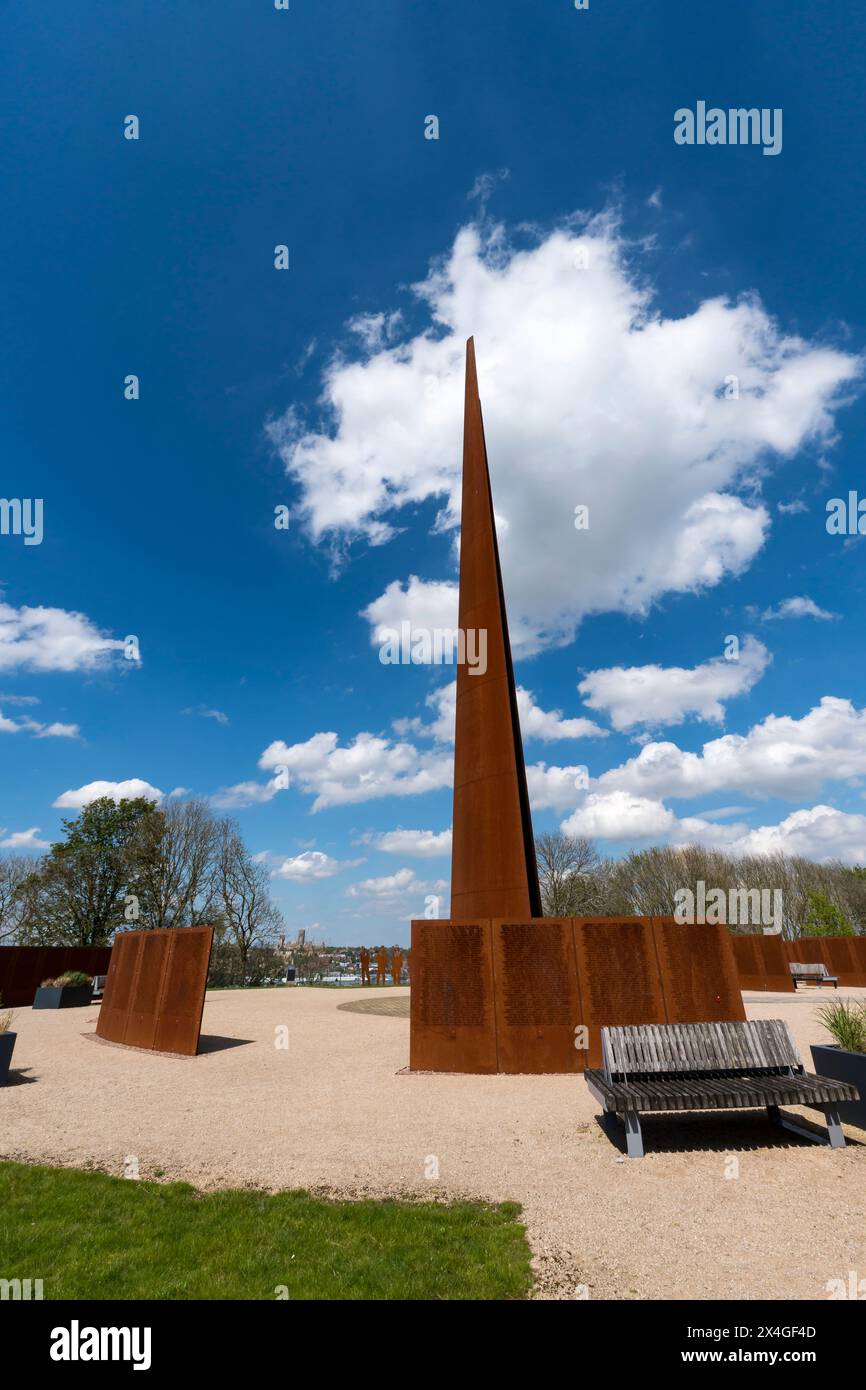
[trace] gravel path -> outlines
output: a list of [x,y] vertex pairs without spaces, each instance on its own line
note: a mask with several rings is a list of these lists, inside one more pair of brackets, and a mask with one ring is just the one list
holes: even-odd
[[[409,1075],[407,1018],[344,1009],[341,990],[285,989],[209,992],[203,1018],[203,1054],[193,1059],[162,1057],[103,1044],[92,1037],[98,1010],[16,1011],[15,1083],[0,1091],[0,1156],[122,1173],[128,1156],[138,1158],[140,1176],[186,1180],[204,1189],[222,1186],[298,1187],[341,1195],[463,1196],[521,1202],[533,1249],[541,1297],[664,1298],[823,1298],[830,1279],[866,1278],[866,1133],[850,1129],[844,1152],[820,1148],[771,1127],[761,1113],[646,1118],[647,1156],[642,1162],[625,1161],[596,1122],[597,1107],[580,1077]],[[827,991],[791,996],[746,996],[749,1017],[786,1017],[809,1067],[808,1042],[827,1039],[814,1014]],[[839,996],[866,997],[866,990],[839,991]]]

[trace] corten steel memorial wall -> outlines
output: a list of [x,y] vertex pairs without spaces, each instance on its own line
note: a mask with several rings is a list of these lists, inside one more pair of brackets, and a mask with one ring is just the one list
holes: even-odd
[[102,1039],[145,1049],[193,1056],[197,1053],[213,936],[213,927],[120,932],[115,939],[111,963],[96,1031]]
[[519,921],[485,919],[463,922],[422,920],[412,922],[413,985],[411,998],[410,1069],[421,1071],[536,1073],[575,1072],[601,1064],[600,1031],[604,1025],[740,1020],[745,1017],[729,933],[723,926],[680,926],[671,918],[542,918]]
[[36,991],[44,979],[56,977],[70,971],[80,971],[91,976],[108,973],[112,947],[46,947],[0,946],[0,1000],[4,1007],[27,1006],[32,1005]]
[[486,635],[485,669],[457,660],[451,898],[449,920],[412,922],[411,1069],[460,1072],[573,1072],[599,1063],[600,1027],[624,1023],[732,1020],[745,1018],[728,930],[711,926],[679,927],[670,919],[555,919],[543,917],[536,862],[506,610],[473,343],[468,340],[466,361],[458,628],[468,654],[470,633]]
[[866,937],[824,937],[806,938],[802,937],[785,943],[789,960],[804,963],[824,963],[829,974],[837,976],[840,986],[851,987],[866,986]]
[[741,989],[755,991],[794,992],[795,986],[789,968],[791,962],[824,964],[829,974],[837,976],[841,987],[866,987],[866,937],[798,938],[792,941],[775,935],[745,933],[731,935]]
[[794,992],[795,986],[789,968],[790,955],[786,948],[788,944],[778,935],[767,935],[755,933],[744,933],[731,935],[741,990],[757,991]]

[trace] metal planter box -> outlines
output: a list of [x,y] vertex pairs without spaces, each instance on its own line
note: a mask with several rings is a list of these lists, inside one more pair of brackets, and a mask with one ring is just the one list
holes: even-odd
[[92,984],[88,985],[55,987],[43,986],[37,989],[33,1003],[33,1009],[51,1009],[86,1006],[90,1005],[92,997]]
[[0,1086],[7,1083],[17,1033],[8,1031],[0,1034]]
[[815,1072],[819,1075],[847,1082],[857,1087],[860,1095],[860,1100],[841,1103],[838,1108],[842,1121],[866,1131],[866,1054],[845,1050],[836,1045],[810,1045]]

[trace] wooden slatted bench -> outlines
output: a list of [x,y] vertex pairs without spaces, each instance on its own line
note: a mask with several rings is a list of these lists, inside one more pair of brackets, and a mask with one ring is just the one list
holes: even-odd
[[816,984],[832,984],[838,989],[838,978],[829,974],[826,966],[823,962],[811,963],[789,962],[789,968],[796,988],[798,982],[810,981]]
[[[847,1083],[806,1073],[787,1024],[782,1019],[692,1024],[607,1027],[602,1029],[603,1070],[585,1070],[584,1077],[591,1092],[606,1110],[625,1123],[628,1157],[643,1158],[644,1150],[639,1115],[642,1111],[687,1111],[765,1106],[772,1120],[799,1135],[837,1148],[846,1145],[837,1109],[839,1102],[858,1099],[857,1088]],[[780,1105],[799,1105],[822,1110],[827,1118],[828,1141],[780,1112]]]

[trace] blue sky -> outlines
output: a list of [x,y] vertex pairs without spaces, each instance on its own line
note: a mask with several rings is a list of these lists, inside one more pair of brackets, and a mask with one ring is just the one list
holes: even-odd
[[[7,326],[2,342],[4,497],[44,499],[43,543],[0,535],[0,825],[8,848],[51,840],[98,781],[207,795],[238,818],[252,851],[267,854],[289,929],[315,926],[332,941],[408,940],[408,920],[448,887],[448,668],[381,665],[375,632],[390,621],[452,622],[462,342],[474,332],[513,637],[536,831],[564,824],[610,851],[687,840],[866,862],[862,540],[826,533],[826,502],[861,487],[865,496],[862,78],[866,17],[846,0],[827,10],[751,0],[714,8],[601,0],[457,4],[293,0],[287,13],[262,0],[127,8],[94,0],[82,7],[7,7],[0,21],[5,67],[2,146]],[[783,149],[675,144],[674,111],[698,104],[783,110]],[[120,643],[136,635],[142,660],[125,661]],[[140,400],[123,399],[127,374],[140,376]],[[575,505],[589,506],[589,531],[573,528]],[[274,269],[275,245],[289,246],[290,270]],[[140,139],[123,139],[126,115],[139,116]],[[739,661],[724,660],[726,636],[739,637]],[[290,507],[289,530],[274,529],[276,506]],[[439,117],[439,139],[423,138],[428,115]]]

